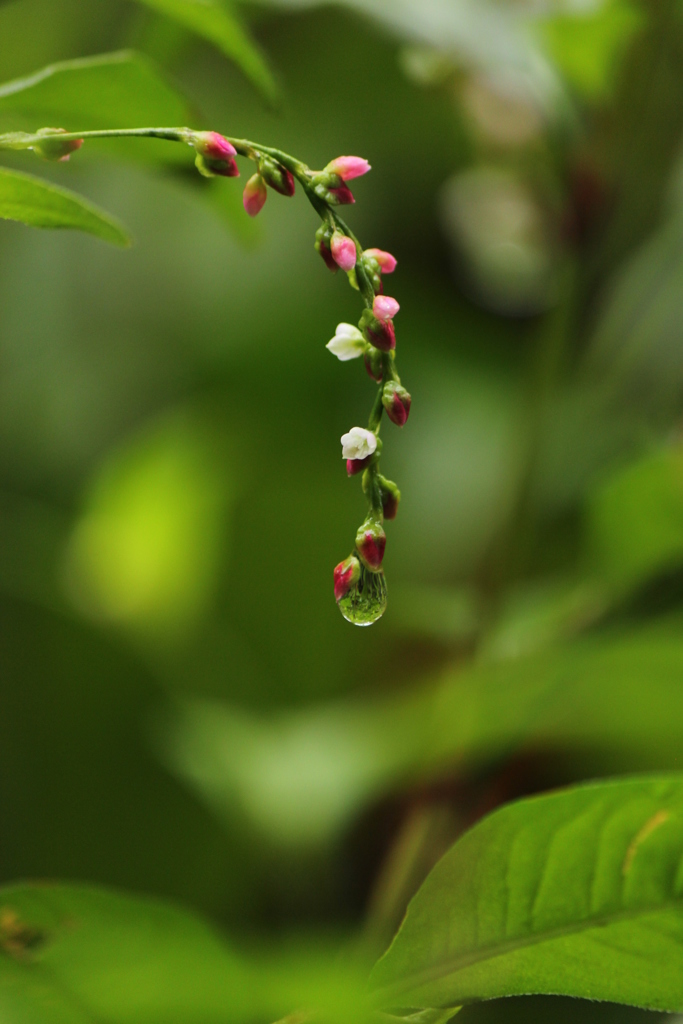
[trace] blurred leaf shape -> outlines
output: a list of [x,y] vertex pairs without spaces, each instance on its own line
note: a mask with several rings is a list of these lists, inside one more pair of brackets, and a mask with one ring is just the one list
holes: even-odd
[[524,314],[537,312],[547,307],[555,292],[554,277],[556,254],[542,210],[530,189],[521,179],[506,169],[492,166],[483,166],[467,170],[451,178],[442,188],[441,203],[442,218],[447,235],[464,265],[462,273],[484,303],[500,312],[511,314]]
[[[518,750],[540,751],[568,758],[569,769],[582,778],[596,771],[670,769],[677,764],[683,727],[683,642],[678,618],[628,631],[607,631],[510,658],[515,633],[502,628],[498,645],[491,643],[492,653],[505,650],[509,657],[451,670],[437,680],[382,697],[340,701],[264,719],[210,700],[186,702],[162,728],[162,757],[175,773],[187,780],[224,822],[246,821],[273,845],[309,847],[335,840],[362,808],[405,785],[472,773]],[[589,589],[584,592],[586,607],[578,613],[578,598],[557,600],[565,615],[590,614],[596,595]]]
[[505,805],[465,834],[436,866],[410,904],[402,928],[373,972],[376,999],[381,1005],[438,1006],[520,994],[555,994],[624,1003],[673,1012],[683,1007],[683,775],[671,774],[594,783]]
[[291,937],[279,947],[253,950],[248,958],[237,955],[208,924],[184,909],[149,897],[136,897],[92,886],[41,883],[8,886],[0,890],[0,1010],[3,1020],[41,1024],[175,1024],[221,1024],[276,1019],[300,1005],[315,1007],[325,1024],[344,1024],[368,1019],[359,971],[338,958],[339,945],[320,935],[312,939]]
[[[166,83],[150,61],[138,54],[125,50],[107,54],[55,63],[29,76],[0,85],[0,123],[24,129],[36,130],[42,127],[62,127],[70,131],[165,126],[184,126],[192,120],[192,111],[183,97]],[[168,145],[167,150],[179,150],[180,146]]]
[[107,213],[77,194],[30,175],[0,168],[0,218],[17,221],[31,226],[53,229],[71,229],[85,232],[117,246],[128,247],[132,242],[122,225]]
[[662,226],[619,268],[611,285],[587,353],[583,379],[601,383],[604,401],[613,407],[625,401],[648,412],[656,424],[665,424],[677,413],[683,377],[683,357],[679,337],[683,324],[683,308],[680,298],[683,281],[683,218],[681,196],[676,195],[673,211]]
[[511,3],[504,0],[349,0],[268,0],[271,6],[298,9],[337,3],[372,17],[402,39],[447,55],[455,62],[468,68],[510,76],[549,113],[559,109],[562,98],[560,79],[538,36],[537,23],[559,12],[567,14],[600,8],[604,0],[559,0],[541,0],[529,3]]
[[226,518],[232,487],[223,459],[209,428],[181,412],[153,425],[106,458],[93,481],[83,516],[77,524],[67,551],[67,584],[73,600],[87,615],[155,630],[190,626],[209,600],[225,550]]
[[683,565],[683,447],[677,446],[653,453],[633,463],[610,477],[589,500],[587,511],[587,543],[593,568],[612,586],[620,590],[629,589],[660,573]]
[[87,886],[41,884],[8,886],[0,890],[0,1007],[3,1019],[48,1024],[94,1024],[105,1019],[113,1024],[167,1024],[171,1020],[180,1024],[223,1024],[227,1020],[242,1020],[251,1001],[243,968],[217,934],[191,913],[153,899],[133,897]]
[[616,74],[620,60],[633,36],[644,24],[644,11],[630,0],[609,0],[604,4],[570,12],[562,11],[539,22],[538,28],[548,54],[568,83],[581,95],[593,101],[603,101],[609,97],[614,87]]
[[271,104],[277,99],[278,89],[272,74],[262,54],[231,7],[220,0],[137,0],[141,3],[171,18],[211,43],[238,66],[252,83]]

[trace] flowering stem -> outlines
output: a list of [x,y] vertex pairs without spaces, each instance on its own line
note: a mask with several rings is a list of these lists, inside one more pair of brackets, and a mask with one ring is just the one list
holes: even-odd
[[[34,133],[17,132],[0,135],[0,150],[32,150],[46,159],[66,160],[86,139],[129,138],[152,138],[187,144],[195,149],[197,168],[206,176],[222,175],[232,177],[239,173],[232,157],[238,154],[257,163],[257,173],[247,185],[244,197],[245,208],[252,216],[259,212],[267,196],[266,185],[285,195],[294,195],[294,178],[300,183],[306,196],[323,223],[325,244],[332,243],[322,255],[329,267],[345,269],[353,286],[360,292],[365,308],[358,330],[350,325],[339,325],[354,332],[361,349],[339,358],[351,358],[364,350],[368,371],[380,384],[371,410],[367,431],[352,429],[366,435],[366,453],[354,448],[346,465],[367,466],[363,474],[363,489],[371,504],[368,516],[356,537],[356,550],[368,572],[379,574],[374,586],[375,593],[385,593],[381,567],[385,540],[382,519],[395,517],[400,495],[396,485],[379,474],[380,428],[384,408],[394,423],[402,427],[410,408],[410,395],[401,387],[394,360],[395,335],[392,320],[399,307],[397,301],[383,294],[381,271],[392,272],[397,262],[392,255],[376,249],[364,252],[361,243],[336,210],[337,205],[355,202],[344,182],[367,172],[371,166],[359,157],[338,157],[320,173],[283,151],[248,140],[222,136],[214,132],[198,132],[185,127],[153,127],[72,132],[47,128]],[[361,621],[360,616],[350,620],[367,625],[374,617]],[[356,570],[340,567],[356,580]]]

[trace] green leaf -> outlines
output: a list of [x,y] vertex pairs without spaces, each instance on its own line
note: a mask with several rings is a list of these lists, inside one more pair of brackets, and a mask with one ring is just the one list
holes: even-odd
[[130,246],[130,239],[123,227],[106,213],[77,194],[30,175],[0,168],[0,218],[18,221],[28,225],[45,228],[65,228],[83,231],[116,245]]
[[409,906],[405,920],[392,945],[372,972],[376,999],[381,1006],[437,1007],[518,994],[560,994],[629,1004],[673,1012],[683,1010],[683,776],[671,774],[591,784],[507,805],[487,818],[462,837],[435,868]]
[[[192,120],[192,111],[184,99],[166,83],[147,59],[130,51],[121,51],[98,56],[55,63],[29,76],[3,84],[0,88],[0,125],[36,130],[42,127],[61,127],[72,131],[155,126],[184,126]],[[182,148],[170,145],[169,151]]]
[[220,1024],[243,1017],[250,998],[242,967],[217,935],[204,923],[186,911],[149,898],[136,898],[86,886],[35,884],[0,888],[0,1018],[19,1024],[122,1024]]
[[619,589],[632,587],[661,572],[683,565],[683,451],[675,447],[656,452],[618,472],[605,483],[592,498],[588,507],[588,543],[594,566],[608,582]]
[[234,62],[271,103],[277,98],[278,91],[273,77],[261,53],[233,11],[218,0],[137,0],[147,6],[173,19],[213,44],[227,57]]
[[544,39],[550,56],[571,85],[581,94],[592,100],[604,101],[608,99],[613,89],[618,66],[633,35],[641,28],[644,21],[644,12],[629,0],[612,0],[594,8],[559,14],[539,21],[539,35]]

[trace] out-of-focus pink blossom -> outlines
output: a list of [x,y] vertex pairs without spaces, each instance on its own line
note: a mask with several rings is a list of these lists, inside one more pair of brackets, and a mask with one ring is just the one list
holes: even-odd
[[344,181],[348,181],[363,175],[370,171],[371,167],[368,161],[362,158],[354,156],[342,156],[335,159],[328,164],[325,169],[328,172],[336,174]]
[[392,297],[384,295],[376,295],[373,304],[373,314],[380,320],[385,321],[392,320],[400,308],[399,303]]
[[211,131],[195,133],[194,140],[194,146],[197,152],[206,157],[217,160],[226,160],[236,155],[236,149],[227,139],[217,132]]
[[245,187],[243,195],[243,202],[244,208],[251,218],[255,216],[262,210],[267,198],[267,189],[265,183],[260,175],[256,172],[248,181]]
[[330,246],[333,258],[337,264],[343,271],[347,272],[355,267],[357,256],[356,244],[347,236],[340,231],[336,230],[332,236]]
[[397,260],[393,255],[386,251],[375,248],[363,250],[365,255],[375,260],[379,265],[381,272],[386,273],[392,273],[395,269],[397,265]]

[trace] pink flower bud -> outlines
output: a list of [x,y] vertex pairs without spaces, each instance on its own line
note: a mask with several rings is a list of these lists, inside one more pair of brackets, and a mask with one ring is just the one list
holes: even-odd
[[405,388],[393,381],[388,381],[384,387],[382,397],[382,402],[387,414],[393,423],[400,427],[404,426],[409,416],[411,405],[411,397]]
[[334,260],[341,269],[346,272],[351,270],[355,267],[357,256],[356,244],[339,230],[335,230],[332,236],[330,244],[331,252]]
[[355,203],[355,199],[351,191],[345,184],[337,188],[332,188],[328,189],[326,195],[327,201],[333,205],[349,205]]
[[359,530],[356,537],[356,548],[361,559],[368,569],[375,571],[380,569],[384,554],[386,543],[386,535],[380,524],[366,521]]
[[397,265],[397,261],[395,257],[389,253],[380,249],[374,248],[364,250],[364,254],[377,262],[382,273],[393,273]]
[[67,162],[71,154],[80,149],[83,144],[83,139],[62,140],[58,137],[66,133],[65,129],[42,129],[38,134],[45,137],[32,147],[35,153],[46,160],[62,162]]
[[377,348],[383,351],[390,351],[394,349],[396,344],[395,335],[395,331],[391,320],[382,320],[377,318],[370,309],[364,310],[360,320],[359,325],[365,339]]
[[347,475],[350,477],[356,475],[365,470],[372,460],[372,455],[370,455],[360,459],[347,459],[346,464]]
[[248,181],[245,187],[243,195],[243,202],[244,208],[250,217],[254,217],[258,214],[265,204],[267,197],[267,189],[265,183],[259,174],[255,173]]
[[400,308],[399,304],[393,297],[382,295],[376,295],[373,304],[373,314],[380,320],[387,321],[392,320]]
[[338,175],[343,181],[347,181],[363,175],[370,171],[371,167],[368,161],[362,158],[351,156],[342,156],[333,160],[326,166],[325,171]]
[[226,161],[236,155],[236,150],[232,144],[220,134],[213,131],[207,132],[198,132],[193,134],[193,144],[195,149],[199,154],[212,160]]
[[361,571],[360,563],[354,555],[350,555],[347,559],[337,565],[334,570],[334,592],[337,603],[344,598],[348,593],[353,585],[358,581]]

